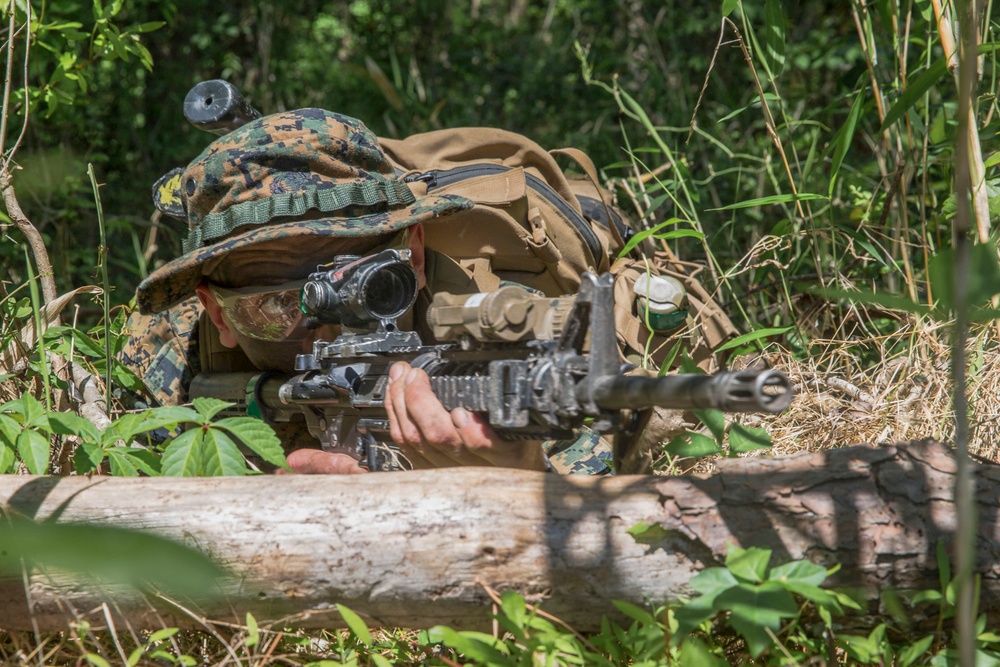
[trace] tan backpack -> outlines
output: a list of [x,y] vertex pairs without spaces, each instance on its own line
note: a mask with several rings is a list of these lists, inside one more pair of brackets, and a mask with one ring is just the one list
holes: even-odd
[[[737,333],[734,326],[701,285],[690,268],[664,253],[654,253],[650,243],[639,244],[626,258],[617,256],[635,231],[625,215],[614,206],[610,194],[599,185],[596,168],[584,152],[571,148],[547,151],[525,136],[494,128],[463,128],[427,132],[400,140],[379,138],[381,144],[402,177],[418,194],[458,194],[476,203],[472,210],[424,226],[427,246],[457,260],[484,289],[494,289],[503,281],[511,281],[553,296],[576,293],[583,271],[612,272],[616,278],[616,325],[622,355],[632,360],[656,365],[671,357],[676,343],[681,341],[706,371],[715,366],[712,350]],[[686,290],[689,315],[684,325],[668,332],[651,332],[634,297],[635,282],[643,274],[669,275],[679,280]],[[567,156],[585,173],[579,177],[567,177],[554,157]]]

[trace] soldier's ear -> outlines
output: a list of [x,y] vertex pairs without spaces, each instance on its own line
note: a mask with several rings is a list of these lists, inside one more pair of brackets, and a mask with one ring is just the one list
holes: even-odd
[[422,224],[418,223],[408,229],[411,255],[411,264],[417,274],[418,282],[418,288],[423,288],[426,284],[425,267],[426,263],[425,256],[424,233]]
[[229,327],[224,318],[221,305],[217,302],[206,284],[202,283],[196,287],[196,293],[200,301],[204,307],[209,317],[219,332],[219,338],[222,345],[228,348],[236,348],[238,344],[237,340],[231,328]]

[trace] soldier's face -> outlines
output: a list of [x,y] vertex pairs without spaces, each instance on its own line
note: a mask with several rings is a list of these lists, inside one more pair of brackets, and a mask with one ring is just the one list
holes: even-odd
[[404,245],[410,247],[412,263],[422,287],[424,256],[422,228],[418,225],[406,233],[385,237],[370,237],[366,239],[319,239],[313,238],[285,239],[283,244],[269,243],[235,252],[205,270],[208,280],[199,285],[197,293],[220,334],[220,341],[227,347],[240,347],[254,365],[262,370],[292,373],[296,355],[311,352],[315,340],[332,340],[342,333],[339,325],[324,324],[311,328],[307,326],[298,303],[298,294],[308,275],[342,254],[366,254],[376,249]]

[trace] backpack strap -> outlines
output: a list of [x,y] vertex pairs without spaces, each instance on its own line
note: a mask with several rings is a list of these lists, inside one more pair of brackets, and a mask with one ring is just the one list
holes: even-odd
[[615,223],[616,219],[608,202],[603,195],[602,190],[595,165],[589,156],[581,150],[571,147],[560,148],[549,151],[552,156],[566,156],[573,160],[584,172],[594,187],[605,209],[611,233],[618,248],[624,247],[625,241],[621,231]]

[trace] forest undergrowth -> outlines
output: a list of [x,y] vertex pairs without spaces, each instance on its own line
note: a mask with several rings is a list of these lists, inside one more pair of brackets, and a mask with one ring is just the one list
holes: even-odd
[[[475,2],[477,17],[447,13],[431,30],[390,2],[352,2],[284,18],[261,5],[230,16],[180,15],[171,2],[96,2],[93,9],[66,2],[4,4],[9,75],[2,108],[0,187],[5,203],[0,250],[0,473],[158,474],[160,463],[126,451],[101,431],[122,415],[111,390],[137,387],[137,380],[116,361],[134,282],[177,250],[178,231],[118,191],[132,170],[166,169],[141,162],[152,154],[176,160],[173,148],[148,139],[154,127],[171,126],[146,105],[161,70],[180,99],[195,79],[226,76],[267,109],[291,108],[297,100],[331,108],[365,85],[364,118],[386,136],[458,124],[503,125],[529,134],[551,148],[572,140],[602,157],[600,175],[648,240],[671,255],[704,263],[703,281],[743,333],[729,349],[732,362],[762,361],[789,374],[797,397],[789,409],[776,416],[747,415],[733,420],[767,432],[771,445],[751,455],[780,456],[863,443],[876,446],[926,439],[953,443],[960,426],[953,407],[955,314],[961,307],[973,320],[965,341],[970,455],[1000,463],[1000,282],[994,226],[1000,221],[1000,118],[997,22],[992,0],[980,4],[974,31],[976,93],[964,99],[958,90],[959,17],[971,4],[938,0],[788,3],[781,0],[725,0],[711,11],[651,2],[518,3]],[[97,628],[110,617],[101,610],[61,632],[0,632],[0,660],[9,664],[727,664],[956,664],[953,624],[956,594],[946,555],[939,554],[942,589],[923,592],[862,631],[852,625],[850,596],[820,588],[826,574],[801,564],[802,580],[822,592],[793,598],[794,613],[748,620],[721,606],[693,626],[683,626],[683,603],[653,610],[619,606],[619,621],[586,638],[513,597],[494,593],[498,619],[493,632],[370,630],[347,608],[342,609],[346,631],[300,631],[275,623],[208,624],[204,630]],[[535,68],[506,90],[491,90],[488,74],[460,63],[475,38],[491,50],[506,42],[550,56],[571,99]],[[956,178],[966,167],[972,182],[968,302],[955,287],[957,222],[964,206]],[[752,551],[727,560],[728,571],[742,584],[761,585],[779,565]],[[711,472],[712,460],[664,442],[657,472]],[[86,102],[87,96],[134,105],[136,118],[118,128]],[[905,606],[938,604],[938,626],[927,633],[907,626]],[[422,34],[456,57],[439,61],[395,51]],[[276,81],[268,72],[324,72],[323,57],[341,66],[323,85],[304,87],[290,75]],[[1000,664],[1000,640],[982,623],[975,630],[983,664]],[[190,49],[214,49],[214,70],[184,64]],[[315,54],[294,45],[295,34],[327,37]],[[78,408],[104,398],[112,407],[101,420]],[[70,378],[95,378],[86,396],[73,397]],[[60,409],[70,414],[36,429],[21,426]],[[189,149],[210,140],[186,130],[177,144]],[[461,105],[451,84],[474,90],[475,105]],[[87,160],[102,174],[102,185],[81,173]],[[149,146],[127,148],[126,134],[146,138]],[[259,54],[269,28],[271,61]],[[958,165],[959,145],[969,146],[967,165]],[[510,72],[490,69],[496,86]],[[197,423],[203,410],[183,417]]]

